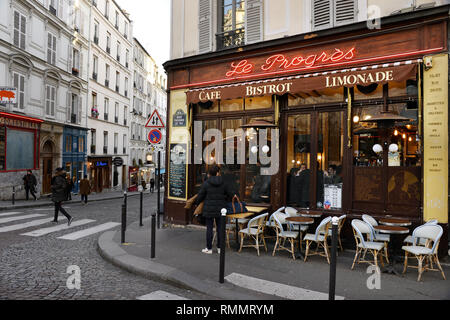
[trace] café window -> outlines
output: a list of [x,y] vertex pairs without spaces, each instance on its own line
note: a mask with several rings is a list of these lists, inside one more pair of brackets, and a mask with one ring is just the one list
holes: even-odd
[[341,87],[337,88],[330,88],[314,90],[310,92],[306,92],[290,93],[288,96],[288,106],[308,105],[315,104],[325,104],[330,103],[343,102],[344,98],[344,89]]
[[37,146],[38,142],[37,133],[31,130],[23,130],[15,129],[3,126],[0,126],[0,171],[11,171],[33,169],[37,169],[36,165],[39,161],[35,161],[38,154],[38,148]]

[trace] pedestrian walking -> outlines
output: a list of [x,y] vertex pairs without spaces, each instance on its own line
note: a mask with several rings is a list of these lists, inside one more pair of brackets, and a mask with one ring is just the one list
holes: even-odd
[[153,193],[154,191],[155,182],[154,178],[151,178],[150,183],[150,192]]
[[23,178],[25,191],[26,193],[26,200],[29,200],[29,194],[30,192],[36,202],[37,198],[35,194],[36,191],[37,181],[36,177],[34,175],[31,170],[28,170],[26,175]]
[[74,184],[69,174],[66,175],[67,185],[67,199],[68,201],[72,200],[72,192],[74,185]]
[[67,200],[68,182],[66,178],[66,172],[61,168],[57,168],[55,176],[52,179],[52,184],[51,188],[52,192],[52,200],[55,204],[55,213],[53,222],[56,223],[58,222],[58,216],[59,210],[65,216],[67,217],[68,221],[68,226],[70,226],[74,218],[70,216],[62,206],[62,202]]
[[203,253],[208,254],[212,254],[212,245],[214,221],[216,222],[217,240],[218,238],[217,245],[218,251],[220,254],[220,246],[223,239],[220,233],[221,221],[221,210],[226,207],[227,202],[231,201],[234,195],[229,186],[225,184],[223,179],[220,175],[220,169],[217,165],[213,165],[208,172],[208,179],[204,182],[196,199],[194,204],[198,205],[203,202],[204,202],[202,213],[203,217],[205,220],[207,229],[206,236],[206,248],[202,250]]
[[84,175],[84,177],[80,182],[80,189],[81,199],[82,203],[87,204],[88,202],[88,196],[91,192],[91,186],[89,180],[87,179],[87,175]]

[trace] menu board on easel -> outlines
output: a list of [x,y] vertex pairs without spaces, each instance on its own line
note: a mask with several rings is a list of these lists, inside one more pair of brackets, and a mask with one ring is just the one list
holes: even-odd
[[179,199],[186,199],[187,194],[186,189],[187,165],[186,167],[187,159],[187,144],[171,144],[170,147],[169,178],[169,197]]
[[342,209],[342,183],[338,184],[325,184],[324,187],[324,208],[328,210],[332,209]]

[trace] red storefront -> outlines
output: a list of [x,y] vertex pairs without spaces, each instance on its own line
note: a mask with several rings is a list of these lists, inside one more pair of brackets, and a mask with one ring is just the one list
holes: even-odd
[[[167,157],[168,178],[165,210],[169,220],[178,223],[191,223],[193,213],[184,209],[185,200],[197,193],[208,168],[208,163],[195,164],[198,154],[195,143],[184,141],[173,119],[176,114],[185,112],[189,118],[184,129],[194,137],[197,130],[215,129],[225,134],[226,130],[244,128],[258,120],[263,120],[279,128],[279,171],[270,177],[262,177],[257,173],[261,164],[222,165],[222,173],[232,184],[242,200],[253,205],[266,207],[271,211],[283,206],[316,210],[328,215],[346,214],[350,220],[367,213],[377,218],[389,216],[409,218],[416,226],[424,221],[424,199],[423,180],[424,176],[423,101],[424,59],[429,56],[448,53],[448,6],[382,19],[382,29],[368,30],[365,23],[270,41],[238,48],[170,61],[164,65],[168,72],[170,93],[167,118],[171,126],[167,139],[168,152]],[[174,153],[178,155],[186,153],[186,170],[170,161]],[[347,225],[345,231],[347,238],[352,239],[351,228]],[[443,238],[440,245],[445,249],[447,241]],[[442,226],[448,227],[448,214]],[[228,150],[224,147],[224,158]],[[247,150],[246,159],[251,157]]]

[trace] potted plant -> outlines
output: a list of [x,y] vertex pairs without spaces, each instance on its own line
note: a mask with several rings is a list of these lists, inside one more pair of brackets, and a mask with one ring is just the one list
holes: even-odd
[[98,118],[99,114],[99,112],[97,108],[97,106],[93,106],[91,110],[91,116],[94,118]]

